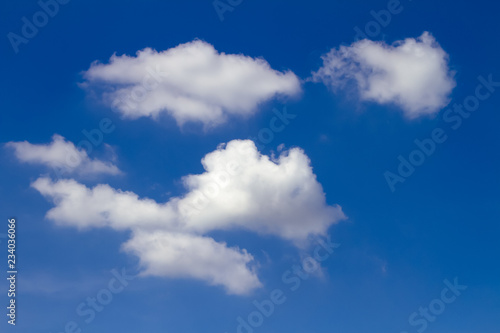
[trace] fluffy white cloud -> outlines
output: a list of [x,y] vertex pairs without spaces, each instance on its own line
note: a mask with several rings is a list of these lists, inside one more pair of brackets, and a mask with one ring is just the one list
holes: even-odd
[[[55,207],[47,212],[47,217],[59,224],[80,228],[99,227],[109,227],[120,230],[129,229],[133,231],[133,237],[123,248],[138,255],[148,274],[166,276],[185,276],[205,280],[212,284],[224,285],[230,293],[245,293],[261,285],[251,267],[252,257],[244,251],[229,248],[204,235],[215,230],[243,229],[262,234],[274,235],[292,241],[297,245],[304,245],[311,236],[324,236],[331,225],[345,218],[340,206],[328,206],[321,186],[317,181],[307,157],[302,150],[295,148],[282,152],[278,158],[272,158],[260,154],[251,140],[234,140],[205,156],[202,161],[205,170],[202,174],[185,176],[183,181],[188,193],[181,197],[175,197],[162,204],[150,199],[141,199],[135,194],[114,189],[107,185],[99,185],[91,189],[73,180],[62,180],[54,182],[47,178],[40,178],[31,185],[54,203]],[[161,240],[165,247],[159,250],[150,241],[152,236]],[[198,251],[202,248],[206,254],[218,254],[219,258],[209,259]],[[188,265],[184,261],[198,264]],[[164,256],[160,253],[170,253]]]
[[388,45],[383,42],[376,42],[365,39],[354,43],[350,46],[342,46],[337,49],[333,49],[327,54],[323,56],[323,67],[313,74],[313,80],[323,82],[332,89],[345,88],[351,81],[356,84],[361,99],[382,104],[392,103],[400,107],[408,118],[412,119],[424,115],[434,114],[449,103],[449,95],[456,84],[453,77],[453,73],[448,69],[448,55],[428,32],[424,32],[418,39],[410,38]]
[[176,216],[170,204],[159,204],[150,199],[140,199],[135,193],[116,190],[105,184],[98,185],[91,189],[71,179],[65,179],[54,182],[48,178],[42,177],[33,182],[32,186],[42,194],[53,201],[57,205],[47,213],[47,217],[62,226],[73,226],[79,229],[85,229],[95,227],[110,227],[119,231],[136,227],[147,228],[156,227],[168,228],[172,227],[167,221],[174,221]]
[[225,243],[219,243],[211,238],[186,234],[163,232],[156,232],[152,233],[138,232],[128,242],[123,245],[123,249],[138,256],[142,265],[145,269],[141,275],[181,278],[186,277],[207,281],[211,285],[221,285],[231,294],[245,294],[262,285],[255,272],[254,259],[247,251],[236,248],[228,248]]
[[133,228],[139,224],[141,228],[158,229],[197,233],[204,233],[214,230],[226,230],[232,228],[240,228],[264,234],[274,235],[297,242],[306,241],[309,236],[323,235],[331,224],[344,218],[341,207],[327,205],[321,185],[317,182],[308,158],[301,149],[295,148],[285,151],[275,160],[260,154],[251,140],[234,140],[205,156],[202,163],[206,171],[202,174],[185,176],[183,182],[188,191],[183,197],[175,197],[161,204],[149,199],[141,199],[135,194],[114,189],[107,185],[98,185],[91,189],[73,180],[64,180],[53,182],[47,178],[41,178],[32,184],[39,192],[57,201],[57,206],[49,211],[47,216],[57,222],[75,226],[79,228],[108,226],[117,229]]
[[32,144],[26,141],[20,142],[7,142],[6,147],[14,149],[14,152],[19,161],[27,163],[40,164],[55,169],[59,174],[68,173],[72,173],[81,175],[100,174],[107,174],[116,175],[121,173],[119,169],[112,163],[90,158],[84,149],[78,149],[73,143],[68,141],[63,137],[55,133],[52,138],[52,142],[48,144]]
[[[260,154],[251,140],[233,140],[225,146],[221,146],[215,151],[205,156],[202,162],[206,172],[199,175],[191,175],[184,178],[184,183],[190,191],[179,203],[182,211],[188,211],[187,226],[190,230],[201,232],[238,227],[263,234],[271,234],[300,243],[312,235],[324,235],[330,224],[345,218],[339,206],[327,206],[322,187],[317,181],[310,165],[310,160],[300,148],[294,148],[282,152],[278,158],[272,158]],[[203,214],[191,214],[190,207],[201,210]]]
[[264,59],[256,59],[243,55],[220,53],[211,45],[198,39],[161,52],[147,48],[137,52],[136,57],[112,55],[108,64],[94,62],[84,74],[86,81],[84,86],[97,88],[101,92],[105,103],[115,108],[129,119],[147,116],[155,118],[162,112],[170,114],[180,125],[189,121],[201,122],[205,125],[212,126],[223,123],[229,114],[248,115],[255,113],[258,105],[278,95],[285,96],[293,96],[299,94],[301,90],[299,79],[291,71],[281,72],[272,69]]

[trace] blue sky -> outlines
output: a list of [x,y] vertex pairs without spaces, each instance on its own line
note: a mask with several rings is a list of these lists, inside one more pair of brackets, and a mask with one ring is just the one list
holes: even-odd
[[[2,219],[17,219],[18,302],[16,327],[11,327],[2,313],[1,332],[239,332],[376,332],[497,333],[500,326],[499,241],[500,138],[498,133],[500,89],[483,81],[500,82],[498,4],[489,2],[402,0],[385,26],[376,25],[373,14],[394,5],[394,1],[245,1],[219,16],[211,1],[166,2],[162,1],[71,1],[61,5],[34,36],[13,48],[8,33],[22,36],[23,16],[30,21],[41,8],[36,1],[2,2],[0,27],[5,37],[0,45],[2,57],[0,190]],[[200,160],[212,152],[225,160],[242,162],[240,172],[193,219],[172,211],[176,200],[189,194],[184,176],[207,174]],[[339,244],[321,263],[297,288],[283,276],[295,265],[302,265],[322,241]],[[129,105],[112,103],[120,98],[117,92],[139,85],[155,65],[167,69],[159,87],[147,91],[147,97]],[[83,131],[102,134],[82,156],[58,178],[52,167],[60,156],[45,149],[58,140],[61,149],[78,151],[88,140]],[[398,177],[399,155],[408,162],[410,155],[426,159],[403,182],[387,183],[387,171]],[[284,292],[270,317],[263,315],[257,328],[249,325],[257,303],[266,305],[275,289]],[[429,156],[419,153],[415,140],[428,142],[437,128],[445,142],[435,144]],[[95,315],[86,314],[88,298],[113,296]],[[466,119],[449,110],[465,101],[479,103]],[[122,269],[135,278],[124,282],[123,291],[110,293],[110,285],[117,287]],[[281,129],[270,132],[278,113],[292,115]],[[207,178],[191,177],[194,190],[213,184]],[[446,305],[426,320],[419,308]],[[8,305],[6,280],[0,280],[1,304]],[[87,193],[98,184],[103,184],[95,197],[73,196],[69,193]],[[6,272],[6,239],[0,238],[3,256],[0,266]],[[357,43],[356,26],[370,39]],[[468,286],[454,295],[448,283]],[[129,56],[121,63],[109,60],[113,54]],[[244,157],[236,154],[237,144],[246,145]],[[192,55],[203,64],[197,67],[187,61]],[[161,240],[158,248],[148,246],[157,235]],[[136,53],[149,47],[141,59]],[[240,316],[249,326],[241,328]],[[6,222],[0,234],[7,234]]]

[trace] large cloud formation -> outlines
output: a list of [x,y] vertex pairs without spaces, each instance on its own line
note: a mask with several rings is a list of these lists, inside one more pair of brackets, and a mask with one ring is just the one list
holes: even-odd
[[6,143],[6,148],[12,148],[19,161],[26,163],[43,165],[55,169],[60,174],[65,173],[83,175],[91,175],[102,174],[117,175],[121,173],[117,166],[110,162],[106,162],[96,159],[91,159],[84,149],[78,149],[74,144],[58,134],[54,134],[50,143],[46,144],[32,144],[26,141],[18,142],[10,142]]
[[260,154],[251,140],[234,140],[205,156],[202,161],[205,170],[202,174],[185,176],[183,181],[188,193],[181,197],[175,197],[164,203],[145,198],[141,199],[134,193],[114,189],[107,185],[98,185],[92,189],[73,180],[62,180],[55,182],[47,178],[40,178],[31,185],[56,205],[46,214],[48,218],[60,225],[72,226],[82,229],[94,227],[109,227],[119,230],[132,230],[132,237],[122,248],[138,256],[144,268],[143,274],[172,277],[189,277],[204,280],[211,284],[224,286],[229,293],[245,294],[261,285],[256,273],[253,257],[246,251],[217,242],[205,234],[215,230],[243,229],[261,234],[274,235],[293,242],[299,246],[306,244],[310,236],[324,236],[331,225],[346,218],[338,205],[328,206],[322,188],[312,170],[309,159],[301,149],[294,148],[284,152],[276,159]]
[[376,42],[365,39],[354,43],[350,46],[342,46],[337,49],[333,49],[327,54],[323,56],[323,65],[317,72],[313,73],[313,80],[322,82],[335,90],[346,87],[350,82],[354,82],[362,100],[372,101],[382,104],[394,104],[400,107],[408,118],[412,119],[426,115],[434,114],[444,107],[449,103],[449,95],[456,84],[448,66],[448,56],[429,32],[425,32],[417,39],[409,38],[396,42],[392,45],[388,45],[383,42]]
[[294,96],[302,92],[299,80],[291,71],[281,72],[272,69],[264,59],[257,59],[243,55],[219,53],[211,44],[198,40],[194,41],[160,52],[147,48],[137,52],[135,57],[124,55],[111,57],[108,64],[94,62],[84,74],[85,81],[84,86],[95,88],[102,93],[103,101],[117,110],[124,116],[132,119],[145,116],[156,118],[162,113],[170,114],[180,126],[189,121],[200,122],[207,126],[213,126],[226,122],[228,115],[250,115],[256,112],[258,105],[276,96]]

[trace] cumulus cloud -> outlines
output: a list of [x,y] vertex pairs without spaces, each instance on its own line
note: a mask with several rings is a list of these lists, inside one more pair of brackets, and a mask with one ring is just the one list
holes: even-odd
[[335,90],[346,87],[349,83],[354,83],[362,100],[371,101],[383,104],[394,104],[400,107],[406,116],[411,119],[436,113],[449,103],[449,95],[456,84],[453,75],[448,66],[448,55],[428,32],[424,32],[421,36],[415,39],[409,38],[396,42],[392,45],[388,45],[383,42],[376,42],[365,39],[354,43],[350,46],[342,46],[337,49],[333,49],[327,54],[323,56],[323,65],[318,71],[313,73],[313,80],[322,82]]
[[136,57],[124,55],[120,56],[113,55],[107,64],[94,62],[84,74],[85,86],[98,89],[102,94],[103,101],[117,110],[127,118],[151,117],[156,118],[162,113],[170,114],[180,126],[186,122],[200,122],[207,126],[213,126],[223,123],[229,115],[250,115],[256,112],[258,105],[277,96],[293,96],[299,94],[301,90],[299,79],[290,71],[282,72],[274,70],[264,59],[235,54],[219,53],[211,44],[196,40],[164,51],[158,52],[149,48],[137,52]]
[[41,177],[32,183],[32,187],[54,202],[56,206],[47,212],[47,217],[62,226],[72,226],[82,230],[94,227],[109,227],[119,230],[124,230],[138,226],[142,228],[158,226],[169,227],[164,221],[172,221],[176,214],[172,211],[172,205],[166,204],[159,204],[150,199],[140,199],[135,193],[116,190],[105,184],[98,185],[91,189],[72,179],[65,179],[54,182],[46,177]]
[[138,256],[145,269],[142,275],[181,278],[187,277],[206,281],[211,285],[223,285],[230,294],[245,294],[254,289],[262,286],[255,272],[254,259],[247,251],[236,248],[228,248],[225,243],[219,243],[211,238],[187,234],[163,232],[147,233],[138,231],[123,247],[125,251],[130,252]]
[[[197,175],[188,175],[182,179],[188,193],[181,197],[175,197],[162,203],[103,185],[89,188],[73,180],[62,180],[54,182],[47,178],[40,178],[31,185],[56,205],[46,215],[57,224],[80,228],[109,227],[119,230],[129,229],[133,231],[133,238],[124,245],[124,249],[139,256],[146,274],[177,277],[184,276],[205,280],[211,284],[222,285],[231,293],[243,294],[261,285],[253,268],[253,257],[243,250],[228,247],[206,236],[210,231],[241,229],[268,235],[274,235],[293,242],[299,246],[306,244],[311,236],[324,236],[331,225],[345,218],[340,206],[327,204],[322,188],[312,170],[309,159],[301,149],[295,148],[282,152],[279,157],[273,158],[260,154],[251,140],[233,140],[205,156],[202,160],[205,172]],[[159,249],[150,240],[158,240],[164,246]],[[212,254],[217,254],[218,258],[207,259]],[[199,264],[187,265],[182,262],[191,262]]]
[[[300,148],[294,148],[283,152],[275,159],[259,153],[253,142],[249,140],[234,140],[205,156],[202,162],[206,172],[199,175],[191,175],[184,178],[184,183],[190,192],[179,202],[180,207],[189,213],[188,226],[191,230],[205,232],[214,229],[226,229],[230,227],[238,227],[263,234],[270,234],[298,242],[305,241],[309,235],[323,235],[332,223],[345,218],[339,206],[327,206],[322,187],[318,182],[310,164],[310,160]],[[191,207],[202,210],[203,214],[192,214]]]
[[68,141],[63,137],[55,133],[52,138],[52,142],[48,144],[32,144],[26,141],[18,142],[10,142],[6,143],[6,147],[13,149],[15,154],[19,161],[27,163],[43,165],[55,169],[60,173],[70,173],[82,175],[101,174],[105,174],[116,175],[121,173],[117,166],[109,162],[104,162],[100,160],[90,158],[84,149],[78,149],[73,143]]

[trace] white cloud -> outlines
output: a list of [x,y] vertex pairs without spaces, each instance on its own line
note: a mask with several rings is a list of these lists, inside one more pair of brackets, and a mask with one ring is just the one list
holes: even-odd
[[[234,140],[205,156],[202,161],[205,170],[203,174],[187,176],[183,179],[187,192],[184,196],[171,198],[167,203],[158,203],[150,199],[141,199],[135,193],[116,190],[107,185],[99,185],[91,189],[73,180],[62,180],[54,182],[47,178],[40,178],[31,185],[54,203],[55,207],[47,212],[47,217],[60,225],[73,226],[78,228],[109,227],[119,230],[129,229],[134,231],[134,237],[123,248],[138,255],[148,274],[164,276],[187,276],[207,281],[211,284],[224,285],[229,292],[238,294],[247,292],[261,284],[250,266],[253,258],[244,251],[229,248],[203,235],[215,230],[243,229],[261,234],[273,235],[292,241],[297,245],[305,245],[311,236],[324,236],[331,225],[345,218],[340,206],[328,206],[321,186],[317,181],[307,157],[301,149],[295,148],[283,152],[276,160],[260,154],[251,140]],[[159,237],[166,246],[158,252],[148,244],[151,237]],[[206,249],[206,254],[219,253],[220,259],[208,259],[197,251],[201,248]],[[199,271],[205,259],[214,267],[222,267]],[[183,260],[200,263],[196,265],[182,265]],[[171,253],[165,256],[158,254],[164,252]]]
[[138,256],[145,269],[142,275],[179,278],[187,277],[206,281],[211,285],[221,285],[231,294],[246,294],[262,285],[257,276],[253,264],[254,258],[244,250],[236,248],[228,248],[225,243],[219,243],[211,238],[187,234],[163,232],[156,232],[152,233],[138,232],[129,241],[124,244],[123,249]]
[[313,74],[313,81],[321,81],[335,90],[341,88],[352,82],[356,84],[361,99],[382,104],[394,104],[400,107],[408,118],[412,119],[417,117],[436,113],[449,103],[449,95],[456,84],[453,77],[453,73],[448,69],[448,56],[429,32],[424,32],[418,39],[410,38],[388,45],[383,42],[376,42],[365,39],[354,43],[350,46],[342,46],[337,49],[333,49],[327,54],[323,56],[323,67]]
[[171,228],[167,221],[174,221],[176,217],[175,213],[169,204],[158,204],[150,199],[140,199],[135,193],[116,190],[105,184],[98,185],[91,189],[71,179],[65,179],[54,182],[47,178],[42,176],[31,185],[43,195],[52,200],[57,205],[47,213],[47,217],[62,226],[72,226],[82,229],[94,227],[110,227],[114,229],[121,230],[137,227],[146,228],[156,227]]
[[221,146],[215,151],[205,156],[202,162],[206,172],[199,175],[191,175],[184,178],[184,183],[190,191],[178,204],[202,210],[202,214],[191,214],[188,219],[187,228],[199,232],[204,232],[215,229],[225,229],[238,227],[263,234],[271,234],[297,242],[305,241],[310,235],[324,235],[330,224],[345,218],[339,206],[327,206],[322,187],[317,181],[310,165],[310,160],[300,148],[294,148],[282,152],[278,158],[272,159],[259,153],[253,142],[249,140],[233,140],[225,146]]
[[147,48],[137,52],[136,57],[124,55],[120,56],[113,55],[108,64],[94,62],[84,74],[86,81],[84,86],[97,88],[102,91],[102,96],[105,103],[115,108],[124,116],[132,119],[145,116],[157,118],[159,114],[164,112],[174,117],[179,125],[189,121],[200,122],[207,126],[215,126],[227,120],[228,115],[250,115],[256,112],[258,105],[277,96],[294,96],[301,92],[299,79],[291,71],[281,72],[272,69],[264,59],[257,59],[239,54],[230,54],[220,53],[211,45],[198,39],[161,52]]
[[26,141],[20,142],[10,142],[6,143],[6,147],[14,149],[15,156],[22,162],[34,164],[40,164],[55,169],[59,174],[70,173],[82,175],[99,174],[107,174],[116,175],[122,172],[112,163],[90,158],[84,149],[78,149],[73,143],[68,141],[63,137],[55,133],[52,138],[52,142],[48,144],[32,144]]

